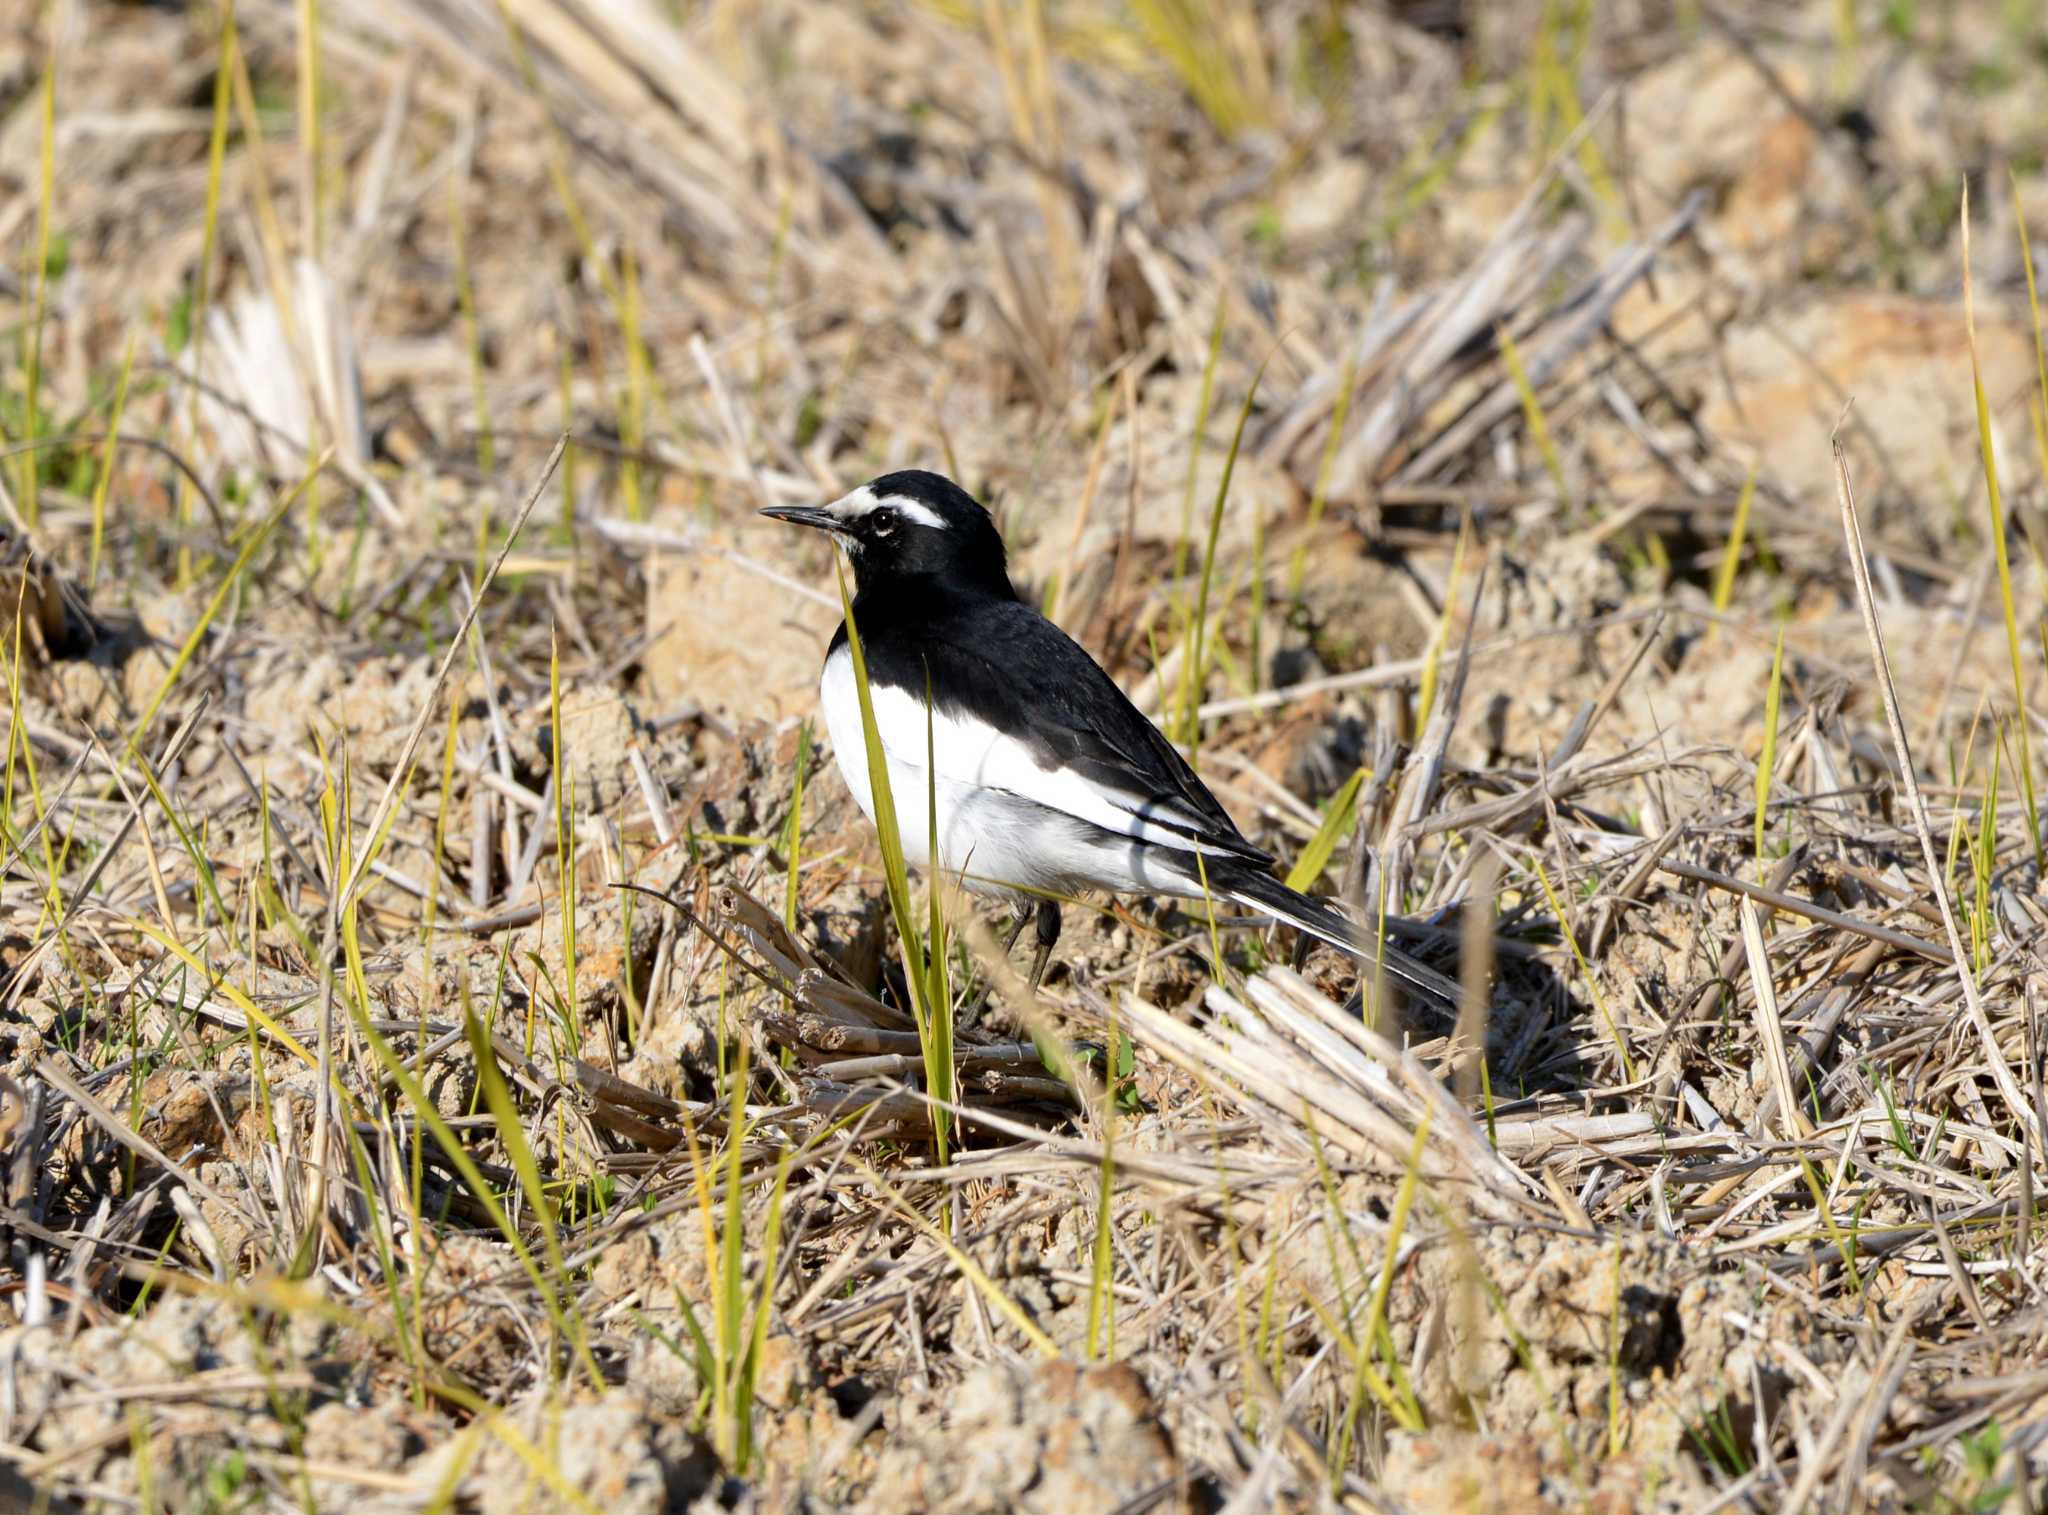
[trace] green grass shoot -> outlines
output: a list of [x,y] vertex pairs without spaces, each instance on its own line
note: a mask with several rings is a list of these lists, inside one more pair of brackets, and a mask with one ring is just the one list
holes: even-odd
[[1095,436],[1075,513],[1074,522],[1060,566],[1048,580],[1041,598],[1040,613],[1058,625],[1065,625],[1067,602],[1073,580],[1076,560],[1099,489],[1110,434],[1119,412],[1118,390],[1108,389],[1101,405]]
[[800,725],[794,767],[791,807],[784,831],[781,848],[786,861],[784,924],[793,937],[797,933],[801,882],[800,874],[803,815],[807,779],[812,756],[812,727],[808,719]]
[[1193,530],[1194,504],[1198,483],[1200,458],[1213,400],[1215,374],[1219,359],[1228,307],[1227,295],[1219,292],[1198,392],[1196,410],[1190,435],[1188,468],[1184,489],[1180,527],[1175,546],[1173,577],[1176,588],[1185,577]]
[[1615,1047],[1624,1082],[1633,1083],[1635,1078],[1632,1059],[1625,1039],[1609,1008],[1598,981],[1571,927],[1570,919],[1552,885],[1540,859],[1531,858],[1531,862],[1541,889],[1593,998],[1601,1021]]
[[[576,412],[574,396],[574,371],[575,361],[570,333],[565,322],[557,325],[555,334],[557,396],[561,431],[565,438],[572,436],[576,426]],[[559,539],[575,553],[580,551],[580,538],[576,530],[575,513],[579,492],[579,453],[573,442],[565,447],[561,467],[561,504],[557,532]]]
[[1567,516],[1571,514],[1572,501],[1561,457],[1554,440],[1542,403],[1525,365],[1518,346],[1506,326],[1502,325],[1495,330],[1503,360],[1519,397],[1527,431],[1555,488],[1560,506]]
[[1348,415],[1357,388],[1358,372],[1357,354],[1354,350],[1347,354],[1338,379],[1338,385],[1311,495],[1303,539],[1295,549],[1289,570],[1288,593],[1290,600],[1299,602],[1304,584],[1308,546],[1320,525],[1325,510],[1328,490]]
[[230,595],[241,573],[327,462],[330,451],[321,455],[298,483],[261,522],[246,534],[240,551],[165,672],[129,735],[130,750],[137,749],[151,728],[169,692]]
[[1212,981],[1221,987],[1227,981],[1217,919],[1216,903],[1210,891],[1204,855],[1198,851],[1194,854],[1201,886],[1205,922],[1210,948],[1210,965]]
[[1808,1156],[1801,1152],[1798,1159],[1802,1175],[1822,1222],[1825,1233],[1834,1244],[1843,1260],[1851,1294],[1861,1294],[1862,1280],[1854,1265],[1855,1239],[1844,1232],[1837,1220],[1827,1199],[1826,1189]]
[[495,452],[487,385],[487,370],[468,249],[466,179],[462,174],[449,175],[448,210],[455,291],[464,344],[469,361],[471,396],[476,432],[476,458],[478,467],[485,475],[495,472]]
[[1153,55],[1165,61],[1186,92],[1220,133],[1229,137],[1265,124],[1270,114],[1268,70],[1257,7],[1246,0],[1133,0],[1129,6]]
[[[247,65],[241,57],[233,1],[222,4],[220,35],[221,62],[216,74],[210,127],[200,255],[189,300],[188,340],[193,371],[201,373],[218,240],[221,194],[233,87]],[[176,517],[182,529],[192,521],[196,490],[192,480],[181,473]],[[200,390],[192,385],[187,394],[186,426],[193,436],[199,435]],[[192,572],[189,547],[181,543],[179,551],[179,580],[188,583]]]
[[105,534],[107,498],[116,469],[121,426],[124,419],[136,345],[136,335],[131,331],[125,346],[109,419],[104,451],[91,502],[91,533],[85,591],[89,599],[97,583]]
[[1045,1358],[1059,1358],[1062,1354],[1058,1346],[976,1261],[939,1228],[907,1202],[889,1181],[868,1163],[856,1158],[853,1165],[873,1191],[880,1195],[899,1216],[940,1249],[966,1281]]
[[1585,184],[1595,200],[1607,235],[1617,242],[1627,239],[1628,223],[1624,203],[1596,136],[1580,130],[1586,121],[1577,79],[1596,29],[1595,0],[1545,0],[1531,52],[1529,97],[1534,140],[1546,155],[1559,143],[1578,132],[1576,153]]
[[1833,50],[1831,74],[1831,91],[1838,104],[1846,107],[1850,102],[1858,71],[1860,43],[1856,0],[1834,0],[1832,11]]
[[321,73],[319,63],[319,0],[297,0],[297,35],[298,137],[301,177],[299,205],[302,219],[301,250],[317,260],[324,246],[324,222],[322,200],[322,174],[323,146]]
[[1085,1351],[1091,1360],[1107,1361],[1115,1358],[1115,1323],[1113,1205],[1115,1193],[1115,1139],[1118,1081],[1126,1072],[1116,1064],[1129,1046],[1116,1023],[1115,1000],[1110,998],[1109,1039],[1098,1116],[1102,1149],[1097,1178],[1095,1223],[1091,1259]]
[[[2029,323],[2035,352],[2039,398],[2030,408],[2037,451],[2044,477],[2048,477],[2048,341],[2044,335],[2036,278],[2025,215],[2018,215],[2014,218],[2019,240],[2028,301]],[[2009,165],[2008,172],[2015,205],[2021,203],[2018,172]]]
[[[1419,1187],[1422,1158],[1432,1111],[1426,1104],[1418,1121],[1382,1246],[1382,1263],[1357,1336],[1350,1349],[1354,1372],[1332,1468],[1337,1472],[1348,1467],[1366,1392],[1372,1393],[1387,1414],[1406,1430],[1421,1431],[1426,1422],[1413,1394],[1402,1381],[1404,1370],[1386,1327],[1386,1310],[1401,1244]],[[1382,1354],[1389,1370],[1384,1376],[1374,1369],[1374,1354]]]
[[465,1012],[465,1032],[477,1070],[480,1091],[498,1137],[517,1176],[522,1195],[539,1228],[548,1264],[548,1283],[543,1297],[553,1302],[551,1314],[586,1371],[596,1376],[598,1369],[587,1342],[587,1335],[567,1280],[557,1221],[539,1165],[514,1100],[499,1068],[489,1034],[472,1012]]
[[40,144],[35,232],[30,277],[33,291],[24,369],[24,437],[29,446],[23,453],[20,482],[22,518],[32,532],[40,525],[40,457],[35,445],[40,427],[42,346],[44,322],[47,310],[49,262],[55,187],[57,60],[57,28],[53,20],[40,93]]
[[577,879],[576,874],[577,847],[574,820],[574,782],[571,761],[564,740],[561,705],[560,657],[558,632],[551,630],[549,678],[549,711],[552,759],[555,777],[553,815],[557,853],[565,1004],[572,1013],[578,1004],[576,926]]
[[1713,585],[1711,603],[1717,616],[1725,615],[1731,602],[1749,524],[1758,476],[1758,464],[1753,462],[1738,495],[1728,540],[1717,568]]
[[1754,855],[1761,875],[1763,869],[1765,835],[1780,719],[1783,658],[1786,627],[1781,620],[1776,640],[1765,700],[1763,745],[1757,761],[1754,785]]
[[753,1430],[755,1387],[777,1277],[783,1206],[793,1153],[781,1151],[772,1180],[753,1288],[746,1286],[744,1265],[748,1234],[744,1203],[746,1191],[742,1161],[751,1128],[745,1104],[750,1080],[746,1038],[736,1038],[739,1048],[726,1082],[727,1125],[721,1202],[714,1186],[714,1166],[704,1158],[694,1125],[685,1126],[694,1197],[704,1234],[712,1284],[711,1327],[708,1332],[680,1287],[673,1296],[694,1348],[694,1367],[702,1393],[713,1444],[728,1467],[743,1470],[752,1466],[756,1451]]
[[645,445],[649,405],[650,365],[642,331],[641,294],[636,260],[629,248],[621,253],[619,319],[625,348],[627,379],[625,394],[617,422],[623,450],[620,480],[626,515],[633,521],[645,520],[647,508],[641,458]]
[[1453,550],[1453,559],[1438,620],[1424,655],[1424,662],[1419,681],[1416,708],[1415,729],[1419,732],[1426,727],[1433,709],[1440,678],[1441,662],[1448,645],[1453,615],[1463,577],[1466,553],[1471,539],[1471,523],[1468,515],[1462,522]]
[[1260,383],[1271,358],[1270,352],[1253,376],[1241,406],[1209,516],[1195,610],[1187,625],[1180,675],[1179,723],[1181,743],[1189,749],[1190,762],[1195,762],[1199,741],[1199,707],[1206,674],[1204,639],[1222,521],[1235,468]]
[[[1993,443],[1989,407],[1982,376],[1974,309],[1968,181],[1964,180],[1960,212],[1965,315],[1972,370],[1973,392],[1991,538],[1994,551],[2017,712],[2018,762],[2029,838],[2037,870],[2048,870],[2048,857],[2041,834],[2031,760],[2031,742],[2020,636],[2017,624],[2002,497]],[[2031,298],[2033,274],[2029,263],[2028,278]]]
[[552,112],[547,105],[548,94],[522,30],[506,0],[495,0],[495,6],[521,78],[524,100],[532,102],[545,143],[547,168],[552,186],[587,266],[594,270],[616,314],[623,312],[624,299],[618,276],[600,250],[574,184],[570,160]]
[[1459,92],[1430,133],[1418,139],[1390,178],[1394,188],[1377,223],[1378,239],[1389,242],[1402,227],[1442,191],[1472,148],[1491,130],[1509,104],[1505,98],[1468,85]]
[[1351,830],[1355,816],[1357,799],[1369,770],[1360,767],[1327,803],[1321,822],[1286,876],[1287,887],[1304,893],[1319,879],[1328,865],[1341,838]]
[[953,1004],[949,978],[950,964],[944,903],[948,882],[942,871],[936,780],[935,735],[935,701],[927,669],[926,710],[927,857],[931,860],[926,879],[928,913],[925,960],[929,979],[924,992],[926,1032],[921,1045],[940,1162],[945,1160],[952,1104],[955,1098],[953,1039]]
[[1621,1419],[1623,1394],[1620,1362],[1623,1337],[1623,1289],[1622,1244],[1617,1238],[1610,1246],[1608,1337],[1607,1365],[1608,1373],[1607,1440],[1606,1456],[1611,1459],[1621,1456],[1624,1447]]
[[[349,1002],[360,1034],[400,1096],[434,1138],[457,1173],[512,1250],[564,1341],[575,1347],[593,1386],[602,1388],[603,1379],[582,1338],[579,1320],[566,1309],[557,1285],[561,1278],[560,1268],[544,1269],[503,1207],[497,1195],[417,1077],[372,1024],[365,1008],[350,997]],[[483,1051],[477,1058],[480,1077],[497,1075],[488,1037],[471,1017],[468,1026],[473,1037],[481,1039]],[[524,1146],[524,1133],[515,1112],[511,1124],[516,1139]],[[546,1196],[537,1189],[528,1197],[544,1206]],[[224,984],[232,999],[240,992]]]
[[[882,854],[887,894],[896,928],[929,1090],[935,1099],[951,1097],[951,1006],[929,1003],[931,982],[921,924],[911,902],[907,865],[885,751],[877,728],[865,653],[842,570],[838,582],[861,719],[874,821]],[[940,1162],[946,1159],[949,1112],[941,1105],[933,1104],[931,1118]],[[937,1066],[936,1060],[942,1049],[947,1053],[944,1067]],[[947,1024],[942,1028],[936,1023],[942,1016]]]
[[1990,744],[1991,760],[1980,805],[1978,830],[1971,858],[1974,886],[1971,917],[1973,960],[1979,973],[1988,970],[1992,941],[2000,780],[2005,747],[2003,719],[1994,722],[1994,737]]

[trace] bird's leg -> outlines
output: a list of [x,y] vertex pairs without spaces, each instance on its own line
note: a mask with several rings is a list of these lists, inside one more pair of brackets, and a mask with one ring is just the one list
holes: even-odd
[[[1032,994],[1039,990],[1051,954],[1060,934],[1062,921],[1059,901],[1049,898],[1040,898],[1036,906],[1036,946],[1033,967],[1028,981]],[[1020,916],[1019,930],[1023,921]]]
[[[1033,917],[1033,904],[1027,899],[1015,906],[1012,922],[1003,942],[1003,954],[1007,958],[1021,936],[1025,926]],[[969,1029],[978,1022],[992,991],[992,981],[985,981],[975,998],[959,1015],[956,1022],[961,1029]]]
[[1009,931],[1004,940],[1003,949],[1005,957],[1013,950],[1027,923],[1033,918],[1034,904],[1027,898],[1013,907],[1013,917]]

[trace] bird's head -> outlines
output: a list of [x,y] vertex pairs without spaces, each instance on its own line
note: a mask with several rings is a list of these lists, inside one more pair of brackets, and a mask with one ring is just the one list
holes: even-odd
[[824,506],[771,507],[760,512],[771,518],[826,530],[847,555],[861,593],[924,578],[955,589],[978,589],[1010,596],[1004,546],[986,510],[962,488],[939,474],[916,469],[883,475]]

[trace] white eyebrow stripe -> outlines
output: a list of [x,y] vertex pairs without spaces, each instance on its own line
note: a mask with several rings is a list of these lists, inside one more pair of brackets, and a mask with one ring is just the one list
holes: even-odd
[[943,517],[924,504],[899,496],[891,496],[885,503],[913,522],[934,529],[946,529],[947,523]]
[[924,504],[899,495],[879,499],[866,484],[850,492],[826,508],[833,514],[849,524],[886,505],[914,523],[933,529],[946,529],[948,523],[943,516]]

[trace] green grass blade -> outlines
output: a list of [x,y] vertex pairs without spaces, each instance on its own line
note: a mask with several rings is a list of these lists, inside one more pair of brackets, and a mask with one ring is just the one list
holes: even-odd
[[[912,941],[916,939],[916,918],[910,902],[907,868],[885,751],[877,727],[862,640],[842,573],[839,587],[863,730],[871,803],[883,858],[886,888],[899,931]],[[923,974],[921,962],[916,976],[921,982]]]
[[1502,356],[1521,403],[1528,432],[1557,491],[1561,509],[1570,516],[1572,501],[1560,455],[1556,447],[1546,414],[1523,361],[1519,348],[1504,324],[1496,332]]
[[103,460],[95,483],[91,506],[92,521],[86,589],[88,600],[96,586],[104,539],[107,499],[115,469],[120,430],[124,416],[136,345],[136,335],[131,331],[125,347],[110,416]]
[[43,327],[47,308],[49,253],[55,180],[55,110],[57,75],[57,29],[53,22],[40,97],[40,145],[36,227],[33,249],[33,289],[25,366],[24,428],[28,449],[24,452],[21,479],[21,515],[32,531],[40,525],[40,455],[34,446],[39,428]]
[[551,631],[551,656],[549,674],[549,712],[552,755],[555,775],[553,816],[559,869],[559,899],[562,939],[565,1003],[572,1012],[578,1004],[576,922],[576,847],[572,769],[564,741],[561,708],[560,665],[558,635]]
[[166,697],[228,598],[243,570],[324,466],[332,451],[323,452],[295,487],[245,539],[240,551],[164,674],[129,736],[130,750],[139,749]]
[[800,866],[803,814],[807,777],[812,754],[812,727],[807,719],[800,727],[795,758],[791,810],[784,834],[782,848],[787,864],[784,906],[784,925],[793,937],[796,933],[800,894]]
[[1224,963],[1216,917],[1216,906],[1210,890],[1204,855],[1198,850],[1195,854],[1205,913],[1205,920],[1211,952],[1211,979],[1220,987],[1226,983]]
[[[358,1030],[387,1075],[441,1147],[453,1167],[509,1246],[566,1340],[572,1337],[552,1279],[540,1266],[469,1153],[442,1116],[433,1099],[351,997],[350,1006],[358,1018]],[[493,1060],[484,1057],[479,1063],[496,1069]]]
[[1321,823],[1286,877],[1286,886],[1298,892],[1305,892],[1319,879],[1331,860],[1338,842],[1351,829],[1355,815],[1357,799],[1368,771],[1361,767],[1346,782],[1328,804]]
[[1616,1049],[1625,1082],[1634,1083],[1633,1062],[1625,1039],[1609,1008],[1598,981],[1571,927],[1569,919],[1540,860],[1531,859],[1542,892],[1577,963],[1594,1001],[1597,1013]]
[[890,1208],[942,1251],[960,1274],[979,1294],[1046,1358],[1059,1358],[1062,1352],[1040,1326],[1010,1297],[969,1254],[960,1249],[945,1233],[903,1199],[882,1174],[858,1157],[852,1161],[868,1184],[885,1199]]
[[[2020,637],[2017,624],[2002,497],[1993,443],[1989,406],[1983,382],[1974,315],[1974,287],[1972,274],[1968,184],[1965,178],[1961,209],[1962,248],[1965,313],[1980,450],[2016,706],[2018,710],[2019,764],[2029,839],[2038,869],[2048,869],[2048,853],[2044,853],[2032,770],[2029,725]],[[2029,261],[2028,278],[2031,297],[2033,276]]]
[[746,1133],[745,1112],[749,1059],[747,1039],[737,1038],[737,1051],[729,1083],[724,1212],[717,1246],[717,1291],[714,1314],[714,1392],[721,1453],[736,1463],[739,1456],[739,1427],[743,1412],[737,1394],[741,1376],[741,1336],[744,1311],[743,1268],[745,1247],[743,1151]]
[[1299,601],[1304,581],[1308,546],[1320,524],[1325,509],[1328,487],[1357,384],[1358,372],[1357,354],[1355,349],[1347,355],[1339,376],[1338,386],[1311,496],[1303,541],[1296,548],[1290,567],[1288,593],[1290,600]]
[[1331,1466],[1337,1471],[1347,1467],[1364,1392],[1370,1387],[1390,1415],[1408,1431],[1421,1431],[1425,1421],[1412,1393],[1400,1379],[1400,1359],[1388,1350],[1387,1359],[1395,1374],[1395,1385],[1389,1385],[1371,1370],[1372,1354],[1384,1335],[1387,1305],[1400,1246],[1419,1186],[1421,1161],[1432,1112],[1425,1106],[1416,1128],[1383,1245],[1382,1263],[1355,1346],[1355,1375],[1350,1398],[1351,1408],[1344,1418],[1337,1455]]
[[1764,855],[1764,845],[1770,788],[1773,776],[1780,719],[1783,654],[1786,628],[1781,621],[1775,645],[1765,704],[1765,729],[1754,782],[1754,854],[1761,872]]
[[642,306],[636,261],[629,247],[621,252],[619,321],[626,354],[627,378],[626,393],[617,420],[623,451],[620,472],[621,491],[628,520],[645,520],[647,507],[640,460],[644,449],[648,409],[649,365],[642,335]]
[[[200,254],[189,299],[188,343],[192,373],[201,373],[209,307],[219,240],[219,219],[233,85],[246,78],[246,59],[242,56],[233,0],[225,0],[221,7],[219,54],[209,135]],[[196,490],[190,477],[181,476],[176,517],[181,528],[191,521]],[[193,436],[200,434],[200,388],[193,384],[187,396],[186,426]],[[181,543],[179,554],[179,579],[182,585],[190,579],[190,549]],[[254,149],[261,163],[260,140]]]
[[763,1233],[756,1287],[738,1387],[739,1466],[747,1469],[753,1462],[752,1418],[755,1378],[763,1354],[773,1303],[772,1293],[779,1260],[783,1210],[792,1159],[792,1153],[785,1149],[778,1158]]
[[[1101,1102],[1102,1156],[1099,1165],[1086,1332],[1086,1353],[1091,1360],[1102,1361],[1113,1359],[1115,1350],[1112,1213],[1115,1185],[1114,1145],[1116,1113],[1113,1095],[1114,1067],[1105,1070],[1110,1076]],[[1117,1034],[1113,1009],[1111,1017],[1111,1057],[1115,1056]]]
[[[479,470],[488,475],[495,471],[494,441],[487,387],[487,365],[483,349],[468,248],[465,175],[450,174],[448,213],[458,316],[469,363],[471,395],[476,431],[476,459]],[[561,343],[565,353],[571,344]]]
[[1453,613],[1463,575],[1466,552],[1470,539],[1469,515],[1462,523],[1454,547],[1453,558],[1442,609],[1426,652],[1418,687],[1415,728],[1418,732],[1425,729],[1432,712],[1440,675],[1442,658],[1448,644]]
[[1232,16],[1233,5],[1197,0],[1131,0],[1130,9],[1150,50],[1169,67],[1181,85],[1218,131],[1228,138],[1265,121],[1263,84],[1268,65],[1258,44],[1259,32],[1255,13],[1249,11],[1248,0],[1235,0],[1247,8]]
[[[211,905],[219,920],[224,923],[234,919],[219,892],[216,875],[206,849],[194,835],[185,819],[173,805],[148,759],[139,750],[134,753],[135,765],[148,791],[172,827],[181,847],[191,862],[205,899]],[[36,803],[41,808],[39,794]],[[31,768],[31,781],[35,773]]]
[[1206,670],[1203,643],[1222,519],[1245,431],[1264,374],[1273,354],[1269,352],[1254,374],[1241,406],[1210,514],[1194,615],[1189,624],[1181,671],[1180,690],[1181,737],[1193,762],[1199,741],[1199,704]]
[[1189,445],[1189,459],[1180,529],[1175,548],[1173,577],[1177,587],[1186,574],[1188,554],[1193,526],[1193,513],[1202,443],[1205,436],[1213,398],[1215,372],[1219,359],[1227,310],[1227,297],[1219,295],[1198,393],[1196,412]]
[[1712,594],[1712,606],[1717,615],[1725,614],[1731,601],[1750,518],[1758,475],[1758,465],[1753,463],[1738,496],[1734,518],[1729,537],[1716,573]]
[[549,1311],[590,1374],[593,1385],[601,1385],[602,1377],[588,1346],[581,1324],[564,1299],[565,1268],[555,1214],[535,1155],[497,1060],[490,1036],[472,1010],[465,1008],[464,1031],[475,1061],[480,1092],[499,1139],[518,1178],[521,1190],[539,1225],[548,1263],[548,1273],[543,1292]]
[[[2015,215],[2026,283],[2030,324],[2036,358],[2039,399],[2035,407],[2030,407],[2034,418],[2034,434],[2044,476],[2048,476],[2048,341],[2044,341],[2044,335],[2034,267],[2025,215]],[[2021,203],[2019,181],[2016,171],[2009,167],[2009,177],[2016,205]]]
[[937,864],[941,856],[937,812],[934,703],[930,674],[926,669],[928,857],[933,861],[927,877],[929,911],[926,958],[929,977],[926,994],[928,1032],[921,1042],[927,1089],[934,1101],[930,1111],[936,1138],[938,1161],[943,1164],[947,1157],[951,1102],[955,1099],[953,1083],[953,1025],[943,904],[944,882]]
[[[901,948],[914,1018],[929,1077],[935,1048],[934,1018],[951,1010],[929,1005],[930,980],[924,943],[910,895],[907,866],[884,747],[877,726],[866,659],[851,600],[842,571],[838,581],[860,713],[874,819],[883,859],[886,889]],[[934,1131],[944,1140],[944,1114],[933,1108]],[[945,1075],[950,1086],[950,1059]],[[950,1041],[950,1021],[944,1034]]]

